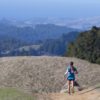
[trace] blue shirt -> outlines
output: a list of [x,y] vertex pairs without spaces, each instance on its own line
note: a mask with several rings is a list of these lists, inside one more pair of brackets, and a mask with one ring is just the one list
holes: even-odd
[[68,66],[67,71],[68,71],[67,75],[67,79],[70,80],[75,80],[75,73],[73,72],[77,71],[75,67],[74,66],[72,71],[70,66]]

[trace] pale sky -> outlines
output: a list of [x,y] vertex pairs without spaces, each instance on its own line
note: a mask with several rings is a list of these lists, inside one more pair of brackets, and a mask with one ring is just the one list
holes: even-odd
[[100,16],[100,0],[0,0],[0,18],[6,18],[25,19],[29,19],[35,17],[47,17],[52,18],[50,17],[61,18],[84,18],[89,17]]

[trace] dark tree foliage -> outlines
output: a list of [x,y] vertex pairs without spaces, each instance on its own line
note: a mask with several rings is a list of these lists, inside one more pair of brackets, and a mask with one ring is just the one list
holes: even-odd
[[27,45],[29,44],[22,41],[11,37],[6,35],[0,35],[0,51],[4,51],[11,50],[18,48],[25,45]]
[[44,41],[42,46],[40,50],[42,52],[41,54],[43,54],[43,53],[46,54],[51,55],[64,56],[64,55],[66,51],[66,46],[67,46],[69,42],[74,41],[79,34],[78,32],[71,32],[68,34],[64,34],[58,39],[51,39]]
[[100,64],[100,28],[98,28],[94,26],[91,30],[84,32],[81,33],[76,40],[70,43],[68,47],[66,56],[72,56],[77,57],[83,59],[85,59],[93,63],[97,63]]

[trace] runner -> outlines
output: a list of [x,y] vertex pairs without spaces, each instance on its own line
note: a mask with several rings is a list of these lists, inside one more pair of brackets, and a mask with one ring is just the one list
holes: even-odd
[[75,74],[78,74],[77,70],[74,66],[74,63],[72,62],[70,62],[69,67],[68,65],[67,69],[65,73],[65,77],[67,78],[68,88],[68,92],[70,95],[71,91],[70,93],[71,83],[72,85],[72,93],[74,93],[74,84],[75,78]]

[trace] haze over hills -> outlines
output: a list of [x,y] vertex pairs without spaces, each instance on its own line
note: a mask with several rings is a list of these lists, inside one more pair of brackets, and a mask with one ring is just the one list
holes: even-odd
[[[63,18],[59,19],[55,18],[35,18],[30,20],[24,21],[11,20],[3,19],[0,22],[0,30],[1,42],[0,51],[1,56],[5,56],[30,55],[51,55],[60,55],[60,56],[64,55],[65,51],[67,48],[68,43],[75,40],[81,31],[90,30],[91,27],[97,25],[95,26],[100,26],[100,17],[93,17],[95,18],[79,19],[69,19]],[[35,49],[35,47],[40,47],[37,49]],[[27,46],[28,49],[26,49]],[[19,49],[22,48],[24,49]],[[64,36],[65,34],[65,38]],[[8,44],[8,48],[7,46]],[[16,44],[18,45],[15,45]],[[25,47],[25,50],[24,48]]]
[[18,27],[14,25],[9,24],[11,23],[6,22],[8,23],[2,22],[0,24],[0,35],[9,35],[11,37],[20,39],[24,41],[31,42],[33,42],[39,40],[49,39],[53,39],[57,38],[56,39],[60,37],[61,35],[65,33],[66,34],[73,31],[79,31],[79,30],[63,26],[61,26],[53,24],[39,24],[35,25],[35,28],[31,27],[32,26],[22,27]]
[[36,27],[35,26],[35,25],[40,24],[53,24],[57,25],[64,26],[71,28],[73,28],[81,30],[85,30],[89,29],[93,26],[95,26],[99,27],[100,25],[100,16],[94,16],[96,17],[92,17],[88,18],[90,17],[86,18],[75,18],[77,19],[73,18],[68,18],[70,19],[66,18],[41,18],[43,17],[39,18],[35,18],[27,20],[20,21],[16,20],[9,20],[8,18],[8,20],[5,18],[1,19],[1,22],[5,23],[9,23],[9,24],[23,27],[28,26]]
[[[64,44],[68,44],[68,42],[72,41],[76,38],[79,33],[79,30],[71,28],[65,27],[66,26],[61,26],[53,24],[39,24],[35,25],[35,27],[30,26],[26,26],[22,27],[21,26],[13,25],[7,20],[2,20],[0,23],[0,45],[0,56],[9,56],[30,55],[39,55],[44,54],[55,55],[60,54],[58,55],[63,55],[65,51],[65,48],[63,47],[67,46]],[[40,47],[42,48],[35,49],[36,45]],[[47,43],[49,43],[49,48],[46,48]],[[63,36],[64,34],[67,39],[66,41]],[[27,49],[22,48],[24,47],[26,47],[30,49],[25,50]],[[60,50],[60,46],[62,49],[63,50]],[[60,51],[64,51],[60,53],[57,53],[60,52]],[[61,47],[62,43],[64,45]],[[57,52],[54,50],[59,50]],[[22,49],[20,50],[21,47]],[[52,40],[52,44],[51,42]],[[55,49],[54,48],[55,46]],[[56,53],[53,53],[54,52]]]

